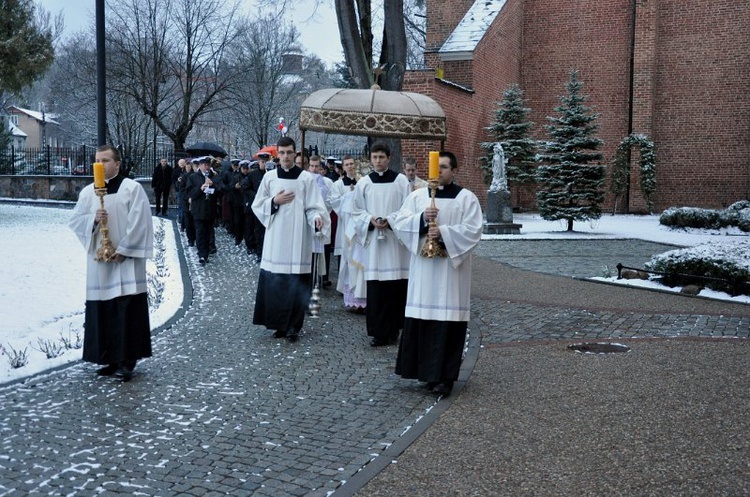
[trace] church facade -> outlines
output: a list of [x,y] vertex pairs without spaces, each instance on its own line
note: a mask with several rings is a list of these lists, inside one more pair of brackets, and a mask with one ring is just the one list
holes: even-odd
[[[482,180],[480,143],[489,140],[485,128],[491,123],[504,90],[514,83],[521,86],[536,140],[546,140],[546,116],[554,116],[571,70],[578,70],[587,104],[600,114],[598,135],[604,142],[604,163],[609,165],[620,142],[632,133],[642,134],[655,143],[657,183],[654,209],[658,212],[672,206],[719,208],[750,197],[750,5],[746,0],[556,0],[452,0],[448,2],[428,0],[425,69],[406,73],[403,90],[428,94],[446,111],[448,136],[445,147],[457,154],[462,170],[458,180],[485,198],[487,187]],[[638,148],[633,149],[629,193],[618,201],[618,211],[645,212],[646,204],[639,187]],[[404,154],[424,157],[435,144],[406,141]],[[534,209],[534,192],[518,196],[519,208]],[[613,194],[608,194],[606,209],[614,205]]]

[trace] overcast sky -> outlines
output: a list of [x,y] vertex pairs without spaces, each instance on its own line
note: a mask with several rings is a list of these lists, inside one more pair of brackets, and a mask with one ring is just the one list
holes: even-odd
[[[289,18],[293,18],[293,23],[300,32],[302,46],[308,53],[315,54],[330,66],[334,63],[343,61],[343,54],[339,37],[336,18],[331,1],[322,0],[313,17],[315,0],[293,0],[288,3],[294,6]],[[54,16],[62,10],[65,20],[65,35],[83,30],[94,23],[95,9],[95,0],[34,0]],[[254,13],[257,9],[257,0],[242,0],[243,8],[246,13]]]

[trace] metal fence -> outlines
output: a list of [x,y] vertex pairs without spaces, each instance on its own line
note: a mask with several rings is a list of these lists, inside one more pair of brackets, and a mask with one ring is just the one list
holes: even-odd
[[[95,160],[96,147],[92,146],[82,145],[78,147],[58,147],[26,148],[20,149],[12,147],[0,151],[0,175],[92,175],[92,165]],[[160,147],[147,150],[142,157],[130,157],[123,155],[122,162],[122,167],[130,176],[151,178],[154,168],[161,158],[167,158],[171,165],[175,163],[175,153],[173,147]],[[332,156],[340,160],[343,156],[350,155],[358,159],[367,156],[366,148],[352,149],[339,149],[319,150],[315,147],[308,147],[308,154],[317,154],[324,158]]]
[[[58,147],[26,148],[20,149],[12,147],[0,151],[0,174],[5,175],[92,175],[92,163],[95,161],[96,147],[92,146],[82,145],[78,147]],[[163,147],[155,149],[150,149],[141,157],[134,158],[123,156],[123,167],[131,176],[144,177],[151,177],[155,166],[161,158],[168,158],[172,164],[175,156],[173,148],[169,147]]]

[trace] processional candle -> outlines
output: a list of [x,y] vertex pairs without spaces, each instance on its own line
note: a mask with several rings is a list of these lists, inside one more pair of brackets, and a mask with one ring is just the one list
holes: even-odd
[[104,168],[104,164],[100,162],[96,162],[93,164],[94,182],[94,187],[98,189],[99,188],[104,188],[105,186]]
[[439,177],[439,151],[429,151],[429,170],[428,179],[433,180],[437,180]]

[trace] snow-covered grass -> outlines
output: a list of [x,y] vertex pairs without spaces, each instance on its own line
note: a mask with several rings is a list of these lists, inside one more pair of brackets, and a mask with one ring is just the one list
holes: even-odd
[[[82,344],[85,300],[85,254],[83,248],[67,225],[72,211],[66,209],[0,204],[0,256],[4,262],[0,287],[0,345],[6,354],[0,356],[0,384],[80,359],[82,350],[76,348],[64,349],[59,356],[48,359],[43,351],[67,340],[73,347],[78,340]],[[152,328],[164,325],[182,305],[183,295],[182,277],[172,225],[159,218],[154,218],[155,234],[163,233],[162,251],[146,266],[151,277],[163,287],[158,305],[152,307],[150,315]],[[18,360],[25,350],[27,364],[19,368],[11,368],[11,359],[15,356]]]

